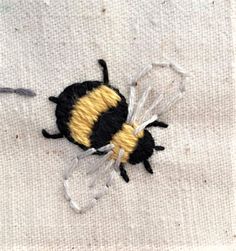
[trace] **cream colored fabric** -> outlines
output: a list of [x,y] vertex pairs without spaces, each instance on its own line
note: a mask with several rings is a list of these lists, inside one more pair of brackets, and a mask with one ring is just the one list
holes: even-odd
[[[0,4],[1,34],[1,59],[0,86],[33,88],[38,96],[34,98],[27,98],[13,95],[0,95],[0,225],[0,250],[235,250],[232,245],[236,235],[232,232],[233,221],[233,189],[231,152],[233,132],[233,105],[235,99],[231,65],[232,57],[232,41],[230,3],[226,0],[217,1],[203,0],[157,0],[143,1],[133,0],[91,1],[81,0],[41,1],[37,0],[7,1],[3,0]],[[151,160],[155,175],[149,175],[141,165],[127,167],[131,182],[127,185],[118,175],[108,194],[90,211],[84,215],[76,215],[69,207],[63,196],[62,183],[63,171],[81,150],[64,139],[54,140],[45,140],[41,134],[41,129],[46,128],[52,132],[57,132],[54,113],[55,105],[49,102],[47,96],[58,95],[65,87],[74,82],[92,79],[101,79],[101,73],[96,60],[103,57],[108,63],[111,83],[117,87],[128,97],[128,89],[131,79],[146,65],[154,61],[161,61],[166,57],[182,66],[191,76],[186,86],[186,97],[161,118],[170,124],[168,129],[162,130],[155,128],[151,129],[156,142],[166,147],[165,151],[154,155]],[[179,77],[164,69],[156,69],[139,85],[139,95],[150,85],[154,88],[153,96]],[[79,169],[72,182],[74,194],[81,203],[85,202],[85,195],[87,180],[85,173],[87,166],[92,165],[99,157],[82,162]]]

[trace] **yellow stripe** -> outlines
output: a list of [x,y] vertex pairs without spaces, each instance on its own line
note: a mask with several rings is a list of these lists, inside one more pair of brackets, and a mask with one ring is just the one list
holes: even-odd
[[105,85],[101,85],[101,86],[95,89],[89,93],[85,96],[81,97],[75,104],[71,112],[71,118],[68,124],[69,129],[72,137],[75,141],[87,147],[91,147],[90,137],[93,127],[95,123],[98,119],[101,113],[105,112],[111,108],[116,107],[118,103],[121,99],[119,95],[112,89]]
[[135,125],[125,124],[127,123],[125,123],[120,131],[117,132],[113,137],[111,141],[112,144],[114,144],[113,155],[110,157],[113,159],[117,159],[119,152],[120,148],[123,148],[124,150],[125,151],[122,159],[121,162],[125,163],[128,161],[129,157],[129,156],[135,149],[137,145],[139,138],[141,138],[144,136],[144,132],[143,130],[141,131],[136,135],[134,135],[134,131],[136,127]]

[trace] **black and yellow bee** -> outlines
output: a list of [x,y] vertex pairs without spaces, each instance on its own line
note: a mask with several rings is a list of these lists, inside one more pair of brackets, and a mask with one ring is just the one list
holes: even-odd
[[[158,120],[159,116],[167,110],[181,97],[184,90],[183,81],[187,75],[181,68],[172,63],[154,63],[146,67],[137,77],[130,87],[130,95],[128,105],[125,98],[118,90],[109,84],[109,80],[107,66],[104,60],[98,60],[99,63],[103,70],[103,81],[86,81],[82,83],[76,83],[69,86],[57,97],[49,97],[49,100],[57,104],[56,111],[57,125],[60,132],[51,136],[46,130],[42,130],[43,137],[55,139],[66,137],[68,140],[82,148],[84,152],[74,159],[75,163],[69,168],[65,170],[64,179],[64,190],[66,199],[68,200],[72,209],[77,213],[83,213],[94,206],[97,201],[106,193],[108,188],[111,184],[115,173],[118,171],[125,181],[128,182],[129,178],[125,169],[125,164],[129,163],[133,165],[143,162],[145,168],[150,174],[154,173],[148,160],[152,155],[155,150],[159,151],[164,150],[164,147],[155,145],[153,137],[146,128],[156,126],[166,128],[168,125]],[[143,108],[151,89],[150,87],[145,90],[139,101],[135,104],[135,91],[138,81],[151,70],[153,66],[168,67],[180,74],[182,79],[177,89],[177,93],[161,108],[160,107],[158,114],[146,119],[160,103],[164,96],[160,94],[146,110],[142,112]],[[107,172],[110,172],[101,191],[96,192],[85,206],[79,207],[70,194],[68,180],[79,160],[93,154],[106,155],[86,173],[95,175],[89,187],[93,187],[98,178],[103,174],[107,176]]]
[[103,70],[103,81],[86,81],[82,83],[76,83],[69,86],[57,97],[49,97],[49,100],[57,104],[56,111],[57,125],[60,132],[51,136],[46,130],[42,130],[43,136],[47,138],[56,139],[64,137],[84,150],[95,149],[94,154],[100,154],[104,153],[100,149],[107,145],[112,145],[112,152],[109,157],[115,161],[119,158],[119,166],[120,174],[127,183],[129,179],[124,166],[127,162],[133,165],[143,162],[145,169],[150,173],[154,173],[148,160],[155,150],[164,150],[164,147],[155,145],[154,140],[150,132],[145,128],[153,126],[157,126],[166,128],[168,125],[155,119],[153,120],[143,128],[139,128],[138,124],[130,118],[127,122],[127,117],[131,118],[134,114],[134,109],[128,109],[128,105],[124,96],[115,88],[110,85],[109,82],[107,66],[104,60],[98,60],[99,63]]

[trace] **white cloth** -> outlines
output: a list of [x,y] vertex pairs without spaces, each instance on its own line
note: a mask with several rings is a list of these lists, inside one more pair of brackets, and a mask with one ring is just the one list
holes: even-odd
[[[234,113],[233,106],[235,97],[232,79],[232,40],[230,3],[226,0],[217,1],[203,0],[120,0],[102,1],[72,0],[68,1],[4,0],[0,2],[1,36],[1,59],[0,86],[33,88],[38,96],[34,98],[27,98],[14,95],[0,95],[0,203],[0,222],[1,226],[0,243],[0,250],[168,250],[233,250],[233,199],[232,159],[231,150],[232,145]],[[81,150],[65,139],[49,140],[42,137],[40,129],[45,128],[52,132],[57,132],[54,113],[55,105],[47,100],[49,96],[58,95],[65,87],[74,82],[101,78],[101,73],[96,60],[102,58],[107,61],[111,83],[119,89],[127,97],[131,79],[146,65],[155,61],[161,61],[166,57],[182,66],[191,76],[187,84],[185,97],[161,119],[170,124],[168,129],[153,128],[151,131],[157,143],[166,147],[166,151],[152,155],[151,163],[155,172],[153,176],[147,173],[141,165],[126,167],[131,180],[127,185],[118,175],[108,194],[90,211],[83,215],[76,215],[69,207],[63,196],[62,185],[62,175],[64,170]],[[178,76],[164,69],[155,70],[139,85],[139,95],[150,85],[154,88],[156,94]],[[80,196],[84,194],[87,185],[82,172],[78,173],[72,181],[74,194],[79,201],[83,202]],[[81,163],[79,170],[83,170],[99,157]]]

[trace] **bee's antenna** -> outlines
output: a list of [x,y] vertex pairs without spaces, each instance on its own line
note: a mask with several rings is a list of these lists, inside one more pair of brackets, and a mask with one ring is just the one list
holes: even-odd
[[109,79],[107,66],[106,62],[102,59],[99,59],[98,62],[102,68],[103,70],[103,81],[106,85],[107,84],[109,83]]

